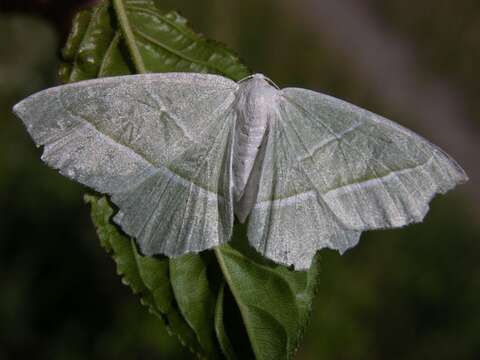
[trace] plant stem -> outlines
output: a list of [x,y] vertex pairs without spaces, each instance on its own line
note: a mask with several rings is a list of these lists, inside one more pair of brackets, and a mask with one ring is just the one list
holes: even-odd
[[138,73],[142,74],[147,73],[147,71],[139,50],[131,27],[126,13],[125,7],[122,0],[113,0],[113,5],[118,18],[119,23],[126,41],[127,46],[130,51],[132,56],[132,60]]

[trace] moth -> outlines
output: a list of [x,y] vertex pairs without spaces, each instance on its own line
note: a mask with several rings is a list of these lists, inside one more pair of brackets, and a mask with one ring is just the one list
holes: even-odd
[[216,247],[230,240],[235,217],[242,223],[248,221],[248,242],[260,253],[277,263],[292,266],[297,270],[308,269],[317,250],[328,247],[343,252],[357,244],[361,233],[366,230],[399,227],[423,220],[429,208],[429,202],[436,193],[444,193],[467,180],[467,175],[454,160],[436,146],[406,128],[368,111],[327,95],[299,88],[279,88],[265,76],[257,74],[236,82],[221,76],[191,73],[163,73],[103,78],[54,87],[32,95],[15,106],[14,111],[23,122],[37,146],[44,146],[42,160],[65,176],[111,197],[118,211],[112,220],[136,240],[142,253],[147,255],[162,254],[172,257]]

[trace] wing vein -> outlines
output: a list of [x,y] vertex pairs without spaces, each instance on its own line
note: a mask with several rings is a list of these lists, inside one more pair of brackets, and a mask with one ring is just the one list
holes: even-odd
[[[357,149],[355,145],[344,139],[344,137],[339,137],[339,146],[342,152],[343,157],[347,166],[349,166],[348,160],[343,149],[341,145],[342,142],[346,144],[359,154],[363,159],[366,165],[374,174],[379,183],[382,187],[385,193],[390,197],[391,203],[395,206],[397,213],[400,217],[402,212],[400,209],[394,197],[391,192],[387,187],[384,182],[380,181],[381,177],[378,172],[374,167],[370,165],[370,161],[374,161],[382,167],[386,167],[388,171],[389,169],[386,165],[380,162],[372,156],[369,160],[364,156],[362,152]],[[306,113],[318,120],[319,123],[331,133],[335,136],[337,135],[331,128],[327,126],[321,118],[311,112],[302,105],[298,104],[290,99],[286,98],[286,99]],[[361,219],[362,217],[358,208],[355,206],[355,210]],[[402,180],[397,176],[398,181],[405,187]],[[411,195],[409,191],[406,192],[409,196]],[[290,125],[293,127],[293,124]]]

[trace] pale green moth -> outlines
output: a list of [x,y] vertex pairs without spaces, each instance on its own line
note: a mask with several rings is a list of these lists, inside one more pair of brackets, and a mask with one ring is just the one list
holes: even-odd
[[316,251],[326,247],[342,252],[357,244],[362,230],[397,227],[422,220],[428,211],[428,205],[435,193],[444,193],[468,178],[454,160],[437,147],[414,133],[384,118],[333,97],[307,90],[294,88],[278,89],[268,78],[258,74],[237,82],[215,75],[187,73],[165,73],[104,78],[55,87],[32,95],[15,106],[14,111],[23,121],[37,146],[44,146],[43,160],[62,174],[99,192],[111,195],[111,200],[119,209],[113,220],[129,235],[136,239],[141,250],[146,255],[163,254],[173,257],[214,247],[230,241],[235,214],[240,222],[248,221],[248,241],[257,251],[273,261],[302,270],[309,268]]

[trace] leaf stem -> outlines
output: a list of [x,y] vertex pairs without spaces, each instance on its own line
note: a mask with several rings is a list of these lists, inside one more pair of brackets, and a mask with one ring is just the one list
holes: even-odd
[[139,50],[131,27],[128,19],[123,0],[113,0],[113,5],[116,13],[124,36],[126,41],[127,46],[130,51],[132,56],[132,60],[138,73],[142,74],[147,73],[147,70],[144,63]]
[[[241,315],[241,316],[244,321],[244,325],[246,322],[247,316],[245,307],[242,303],[234,286],[233,285],[229,270],[227,266],[221,253],[220,246],[213,247],[213,249],[218,262],[227,283],[238,305]],[[251,345],[254,353],[257,354],[257,352],[255,348],[255,344],[253,336],[250,332],[248,326],[245,326],[246,331]]]

